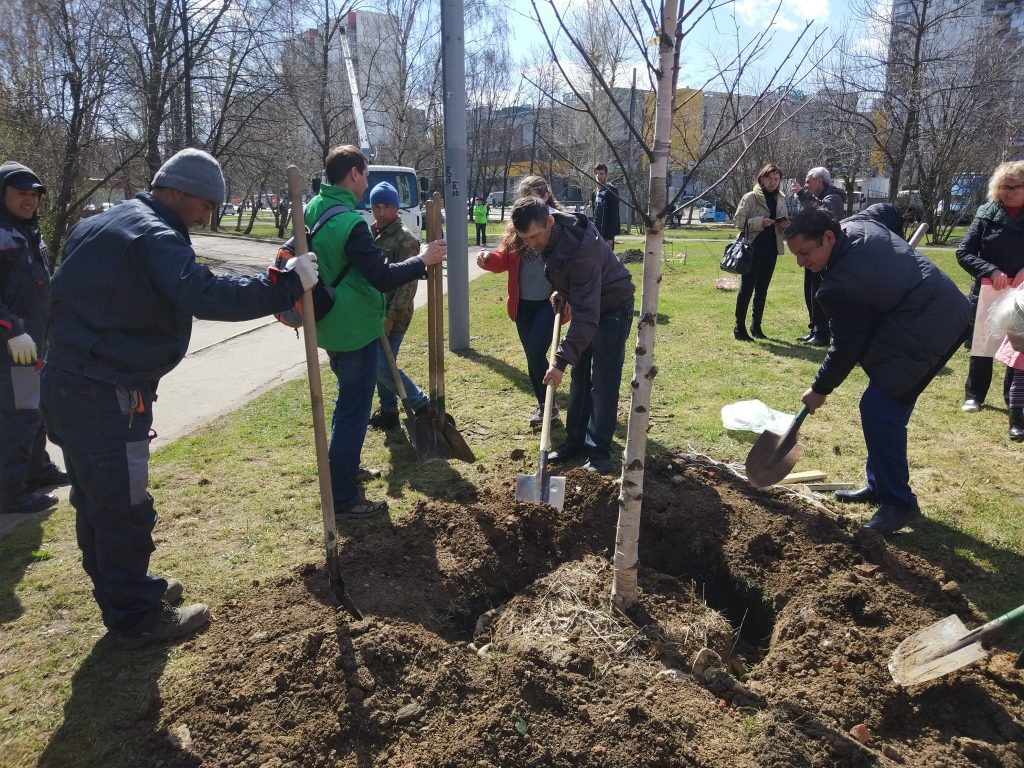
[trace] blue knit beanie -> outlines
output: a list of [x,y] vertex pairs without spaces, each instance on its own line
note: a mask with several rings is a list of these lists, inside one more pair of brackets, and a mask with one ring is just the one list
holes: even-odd
[[394,186],[387,182],[381,182],[371,190],[369,198],[371,206],[378,204],[385,204],[393,206],[397,209],[400,205],[398,193]]
[[213,156],[202,150],[191,148],[187,148],[175,154],[164,163],[153,178],[152,187],[162,187],[179,190],[185,193],[219,205],[224,201],[225,191],[225,182],[219,163]]

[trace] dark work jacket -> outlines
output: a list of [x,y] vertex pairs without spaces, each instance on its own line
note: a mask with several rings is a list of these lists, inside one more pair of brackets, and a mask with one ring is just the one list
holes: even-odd
[[957,247],[956,258],[961,267],[974,278],[971,289],[971,300],[976,303],[982,278],[990,276],[997,269],[1012,278],[1024,267],[1024,211],[1012,220],[1000,203],[989,202],[980,206],[965,235]]
[[620,233],[620,221],[619,198],[616,186],[607,182],[604,186],[605,193],[600,203],[598,201],[598,193],[602,187],[596,188],[591,198],[594,225],[605,240],[612,240]]
[[197,262],[185,226],[172,210],[146,193],[77,224],[68,236],[63,258],[52,280],[51,320],[46,364],[102,381],[130,387],[146,384],[153,385],[183,359],[189,344],[193,318],[239,322],[286,310],[303,293],[298,275],[272,270],[270,276],[246,277],[219,277]]
[[822,395],[831,393],[859,362],[874,384],[898,400],[918,393],[923,383],[966,332],[971,306],[955,284],[927,258],[915,252],[904,239],[870,216],[857,215],[841,222],[842,233],[834,246],[816,297],[831,321],[833,342],[811,388]]
[[555,367],[564,370],[567,365],[576,363],[585,349],[589,346],[596,331],[601,314],[624,308],[632,303],[634,288],[630,273],[618,259],[595,227],[584,215],[555,212],[551,214],[562,228],[561,236],[551,253],[544,252],[545,275],[553,288],[565,298],[572,311],[572,319],[569,328],[556,353]]
[[[40,234],[37,216],[28,221],[16,220],[0,202],[0,343],[0,360],[10,362],[6,349],[6,340],[27,332],[33,340],[41,357],[45,350],[45,337],[48,315],[50,270],[48,252]],[[6,187],[8,178],[14,174],[28,173],[38,180],[29,168],[18,163],[6,162],[0,168],[0,201]]]

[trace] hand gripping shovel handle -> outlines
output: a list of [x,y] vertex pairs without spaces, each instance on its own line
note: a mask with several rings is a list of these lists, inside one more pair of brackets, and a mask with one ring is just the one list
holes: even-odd
[[[332,592],[339,603],[356,619],[363,619],[362,613],[347,594],[341,573],[329,462],[323,399],[312,292],[308,289],[301,297],[305,353],[311,401],[320,495],[324,526],[326,553],[326,567]],[[296,253],[301,254],[308,251],[301,193],[301,179],[299,169],[293,165],[287,168],[289,195],[291,199]]]

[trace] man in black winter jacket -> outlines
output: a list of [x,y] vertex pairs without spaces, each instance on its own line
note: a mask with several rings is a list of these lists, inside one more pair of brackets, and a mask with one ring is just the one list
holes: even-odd
[[951,280],[926,258],[919,254],[890,227],[899,228],[899,215],[887,216],[892,206],[875,206],[840,223],[824,210],[807,209],[794,216],[784,235],[799,265],[823,277],[816,296],[832,325],[832,343],[812,385],[800,398],[812,413],[824,404],[828,395],[843,382],[857,363],[864,369],[870,380],[859,405],[867,453],[866,486],[856,491],[835,493],[838,500],[877,503],[879,508],[865,526],[883,535],[890,535],[921,514],[917,499],[910,487],[907,457],[907,425],[918,397],[963,341],[970,316],[969,302]]
[[37,362],[45,351],[45,334],[48,318],[50,268],[49,256],[38,227],[38,207],[45,188],[36,174],[25,165],[9,161],[0,166],[0,191],[3,201],[0,211],[0,339],[4,340],[0,352],[0,513],[39,512],[57,504],[56,497],[39,489],[67,483],[67,476],[50,460],[45,447],[46,439],[40,412],[40,376]]
[[608,170],[606,164],[600,163],[594,167],[595,178],[598,184],[593,193],[591,199],[594,226],[614,251],[615,239],[619,233],[621,225],[619,208],[620,202],[616,186],[608,181]]
[[566,441],[548,456],[550,461],[557,462],[585,453],[589,458],[585,468],[600,474],[611,474],[611,442],[616,423],[618,399],[626,342],[633,320],[634,287],[629,273],[594,226],[583,214],[552,213],[545,203],[532,196],[516,200],[511,212],[512,224],[527,246],[543,256],[546,276],[552,287],[551,303],[557,313],[567,305],[572,309],[571,323],[555,354],[555,363],[545,373],[542,383],[560,385],[565,368],[571,364],[573,369],[566,420]]
[[175,609],[183,588],[180,582],[148,575],[156,513],[148,487],[149,443],[158,383],[186,354],[194,318],[238,321],[268,315],[288,308],[317,281],[317,266],[308,253],[289,260],[286,270],[252,278],[217,276],[196,261],[188,234],[189,227],[206,223],[224,198],[224,180],[217,160],[201,150],[185,149],[170,158],[154,175],[151,191],[77,224],[69,235],[61,263],[53,278],[48,348],[42,374],[43,416],[52,440],[63,449],[72,487],[70,499],[76,511],[76,536],[105,626],[128,649],[187,636],[209,622],[209,610],[201,602]]

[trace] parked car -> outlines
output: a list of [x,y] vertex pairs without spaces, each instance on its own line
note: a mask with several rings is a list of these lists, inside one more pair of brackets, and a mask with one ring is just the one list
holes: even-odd
[[236,214],[236,209],[234,205],[230,203],[225,203],[222,208],[221,217]]
[[700,209],[699,221],[703,223],[721,223],[727,221],[728,217],[725,211],[718,211],[713,204]]

